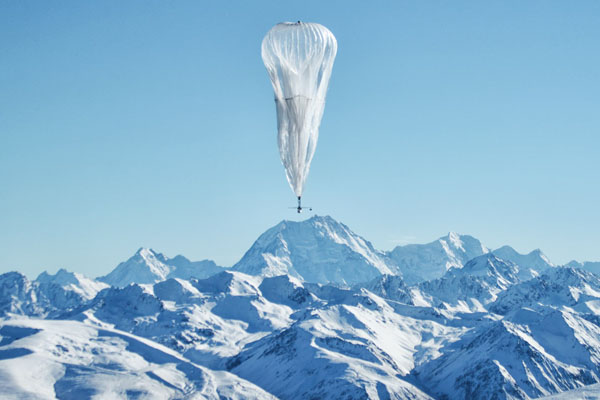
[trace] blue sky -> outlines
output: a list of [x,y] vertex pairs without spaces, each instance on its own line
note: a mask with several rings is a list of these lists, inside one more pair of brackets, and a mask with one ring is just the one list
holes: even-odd
[[104,275],[142,246],[193,259],[211,258],[221,265],[235,264],[261,232],[283,219],[303,220],[287,208],[295,203],[278,156],[273,93],[259,54],[262,37],[276,22],[302,20],[322,23],[334,33],[339,43],[317,150],[303,198],[319,214],[332,215],[384,250],[409,242],[429,242],[451,230],[473,235],[493,249],[507,243],[524,253],[539,247],[557,264],[572,260],[600,260],[600,109],[600,1],[323,2],[73,1],[49,2],[8,0],[0,3],[0,272],[18,269],[31,276],[62,267],[92,276]]

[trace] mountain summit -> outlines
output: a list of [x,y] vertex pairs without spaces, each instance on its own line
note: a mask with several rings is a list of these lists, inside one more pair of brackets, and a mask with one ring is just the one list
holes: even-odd
[[129,285],[131,283],[146,284],[150,284],[162,281],[166,279],[172,269],[165,263],[167,260],[163,254],[155,252],[154,250],[145,248],[140,248],[134,255],[126,261],[119,264],[115,269],[105,276],[97,278],[99,281],[106,282],[112,286],[121,287]]
[[112,286],[119,287],[123,287],[132,283],[141,284],[151,284],[163,281],[169,278],[174,278],[189,279],[193,277],[198,278],[205,278],[224,270],[212,261],[208,260],[193,262],[184,257],[179,255],[173,258],[169,258],[162,254],[147,248],[140,248],[133,256],[126,261],[119,264],[115,269],[105,276],[97,278],[99,281],[107,283]]
[[405,279],[409,284],[440,278],[451,268],[462,268],[467,261],[491,251],[477,239],[468,235],[461,235],[451,231],[448,235],[444,236],[433,242],[426,244],[411,244],[403,246],[399,246],[392,250],[388,255],[398,267]]
[[43,272],[36,278],[36,282],[43,284],[56,284],[64,288],[64,289],[74,291],[86,299],[92,299],[101,290],[109,286],[105,283],[88,278],[81,274],[70,272],[61,268],[53,275],[47,272]]
[[352,231],[345,225],[328,216],[315,216],[307,220],[299,222],[283,221],[262,234],[236,265],[231,269],[253,275],[274,276],[287,274],[308,282],[319,283],[333,283],[347,285],[368,281],[382,274],[393,274],[398,271],[386,260],[385,254],[375,249],[372,244]]
[[538,249],[534,250],[527,254],[521,254],[519,253],[511,247],[506,245],[494,250],[493,253],[502,259],[511,261],[520,266],[529,268],[539,273],[544,271],[549,268],[556,266],[549,261],[549,260],[542,251]]

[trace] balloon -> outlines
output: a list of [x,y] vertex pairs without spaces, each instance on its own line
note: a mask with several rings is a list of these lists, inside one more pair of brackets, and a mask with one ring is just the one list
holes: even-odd
[[325,27],[316,23],[299,22],[295,23],[287,22],[277,24],[267,33],[262,42],[262,58],[269,75],[274,90],[277,114],[278,136],[278,144],[281,159],[286,171],[287,180],[297,197],[301,197],[310,166],[317,144],[320,124],[324,110],[326,93],[337,49],[337,42],[333,34]]

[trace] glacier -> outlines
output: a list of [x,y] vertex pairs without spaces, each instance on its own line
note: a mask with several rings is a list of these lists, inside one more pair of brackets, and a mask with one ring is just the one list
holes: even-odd
[[428,244],[399,246],[389,252],[376,249],[371,243],[331,217],[316,216],[300,222],[284,221],[263,233],[233,267],[222,267],[209,260],[191,261],[181,255],[171,258],[155,250],[142,248],[108,274],[94,279],[62,269],[53,274],[45,272],[32,281],[17,271],[0,275],[0,394],[7,399],[135,398],[154,399],[237,398],[452,399],[594,398],[600,384],[600,278],[596,263],[573,261],[563,266],[553,264],[539,249],[523,255],[507,245],[493,251],[473,237],[452,232]]

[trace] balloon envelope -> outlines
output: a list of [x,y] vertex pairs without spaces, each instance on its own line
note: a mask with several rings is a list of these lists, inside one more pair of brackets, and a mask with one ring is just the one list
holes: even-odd
[[281,159],[286,171],[287,180],[298,198],[302,195],[304,185],[316,147],[320,124],[324,110],[326,93],[337,49],[336,39],[330,31],[320,24],[299,22],[295,23],[286,22],[275,25],[265,36],[262,43],[262,57],[274,89],[278,128],[278,143]]

